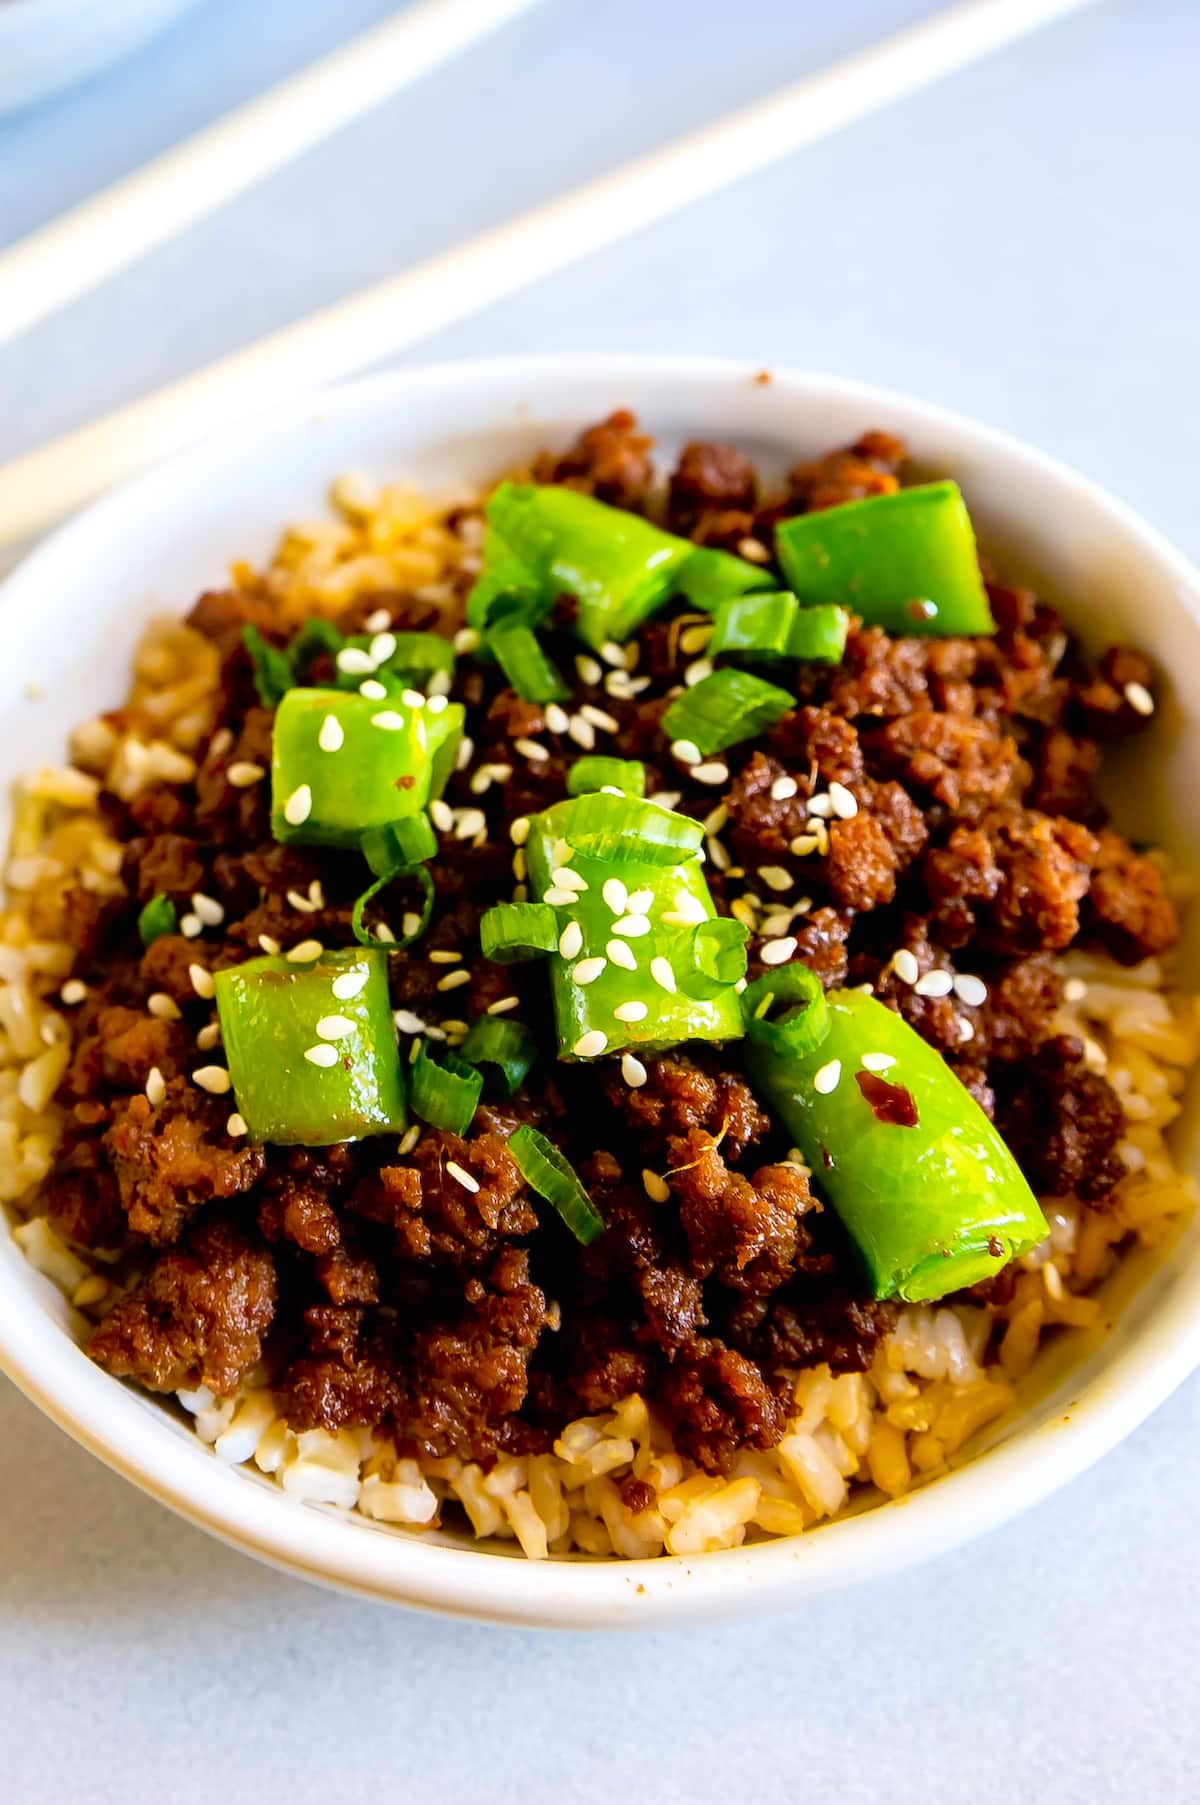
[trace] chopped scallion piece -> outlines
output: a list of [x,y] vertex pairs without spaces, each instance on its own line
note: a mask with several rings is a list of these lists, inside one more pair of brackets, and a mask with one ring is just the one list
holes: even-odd
[[314,661],[324,653],[334,658],[345,642],[341,633],[330,619],[323,617],[312,617],[303,623],[288,645],[287,656],[291,666],[294,684],[303,678]]
[[474,1022],[460,1048],[462,1058],[476,1067],[486,1065],[494,1069],[503,1095],[510,1098],[517,1093],[538,1056],[536,1038],[524,1024],[486,1014]]
[[[428,925],[434,902],[434,883],[427,866],[423,863],[411,866],[397,867],[379,876],[355,901],[351,913],[351,929],[358,944],[388,951],[403,949],[419,939]],[[365,911],[378,895],[400,877],[412,878],[419,885],[422,897],[417,926],[411,932],[401,935],[372,934],[365,922]]]
[[158,893],[140,911],[137,924],[139,936],[144,947],[148,947],[158,938],[175,932],[177,924],[177,911],[175,903],[166,895]]
[[479,1070],[448,1050],[443,1054],[440,1063],[429,1054],[426,1043],[422,1041],[409,1071],[409,1095],[413,1113],[432,1126],[460,1135],[465,1134],[471,1123],[482,1091],[483,1080]]
[[746,671],[724,667],[706,677],[672,701],[662,717],[662,730],[673,741],[691,741],[705,757],[756,735],[776,722],[795,705],[792,695]]
[[648,801],[628,795],[616,796],[603,792],[590,792],[558,807],[562,835],[575,850],[597,860],[619,864],[630,861],[657,866],[673,866],[692,858],[703,844],[703,825]]
[[532,629],[526,625],[505,621],[487,632],[486,643],[500,665],[510,685],[522,699],[537,703],[561,701],[571,694],[559,672],[546,656]]
[[828,1014],[824,988],[814,972],[797,959],[769,971],[746,987],[741,999],[747,1038],[777,1055],[803,1056],[820,1045],[826,1033]]
[[243,644],[252,664],[255,687],[260,703],[267,708],[276,707],[283,696],[296,682],[291,662],[287,653],[267,643],[255,625],[247,624],[242,631]]
[[427,814],[421,813],[390,823],[383,827],[370,830],[362,836],[361,849],[372,872],[378,877],[388,878],[409,867],[423,863],[434,857],[437,851],[437,837]]
[[606,789],[619,789],[623,794],[637,798],[644,798],[646,789],[646,771],[643,762],[607,756],[594,755],[578,758],[567,772],[567,788],[569,796],[577,796]]
[[713,633],[707,649],[709,655],[765,661],[791,658],[830,663],[841,662],[850,618],[845,610],[832,604],[804,609],[794,595],[783,592],[732,597],[717,608]]
[[492,518],[490,503],[485,528],[482,571],[470,593],[466,606],[466,623],[484,632],[501,621],[536,627],[552,609],[555,596],[535,572],[510,546]]
[[771,570],[714,547],[695,547],[676,575],[675,590],[694,606],[712,613],[728,598],[752,591],[774,589],[778,579]]
[[507,1147],[528,1185],[554,1207],[568,1228],[583,1245],[589,1245],[603,1232],[605,1225],[571,1164],[546,1136],[527,1124],[521,1124],[508,1139]]
[[675,967],[678,985],[688,996],[705,999],[720,996],[745,975],[747,964],[746,945],[750,930],[741,922],[728,917],[719,917],[698,923],[692,932],[686,957],[677,960]]
[[487,910],[480,921],[481,948],[485,957],[494,962],[504,964],[522,962],[551,952],[557,947],[559,930],[554,909],[546,903],[500,903]]
[[848,611],[834,604],[822,604],[801,609],[794,624],[788,644],[788,655],[799,660],[831,664],[840,663],[844,655],[850,620]]

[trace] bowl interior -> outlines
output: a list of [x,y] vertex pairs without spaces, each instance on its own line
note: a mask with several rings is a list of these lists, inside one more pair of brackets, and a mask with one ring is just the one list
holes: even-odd
[[[357,383],[195,451],[108,498],[47,542],[0,590],[0,710],[8,727],[0,757],[0,834],[8,839],[8,786],[24,767],[61,761],[70,725],[124,696],[131,653],[147,619],[185,611],[201,589],[222,584],[231,558],[265,556],[283,523],[323,513],[329,479],[348,468],[446,493],[482,483],[617,406],[633,406],[656,436],[664,465],[690,437],[733,439],[770,474],[877,425],[905,435],[922,469],[960,480],[983,544],[1007,577],[1035,583],[1091,643],[1134,640],[1174,679],[1154,725],[1113,776],[1116,819],[1134,838],[1164,844],[1182,864],[1195,863],[1200,789],[1200,695],[1180,678],[1200,660],[1200,592],[1195,575],[1153,533],[1087,483],[1016,444],[920,404],[828,379],[777,376],[763,384],[748,369],[657,360],[555,359],[449,366]],[[760,1610],[906,1562],[968,1536],[1033,1501],[1113,1444],[1200,1361],[1200,1227],[1186,1225],[1169,1250],[1133,1257],[1118,1276],[1105,1333],[1064,1338],[1043,1363],[1021,1411],[963,1468],[901,1501],[786,1541],[687,1562],[529,1564],[467,1546],[450,1535],[416,1537],[290,1500],[258,1476],[224,1468],[173,1413],[94,1370],[75,1345],[71,1310],[5,1238],[0,1248],[0,1364],[63,1426],[120,1470],[216,1533],[284,1566],[379,1596],[461,1613],[535,1623],[663,1622]],[[1195,1128],[1185,1123],[1177,1146],[1183,1164],[1199,1171]],[[1193,923],[1184,968],[1200,972],[1200,938]]]

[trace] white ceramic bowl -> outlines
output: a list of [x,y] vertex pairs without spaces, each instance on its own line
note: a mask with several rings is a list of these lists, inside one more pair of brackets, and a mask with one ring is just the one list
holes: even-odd
[[187,8],[195,0],[0,0],[0,115],[29,106],[71,86],[128,55]]
[[[282,522],[321,512],[329,478],[347,468],[412,478],[427,488],[490,477],[543,444],[564,444],[581,425],[622,404],[638,410],[668,456],[688,436],[733,439],[769,468],[847,441],[872,424],[903,433],[920,463],[961,480],[984,543],[1011,573],[1035,579],[1091,640],[1128,637],[1146,647],[1168,674],[1200,669],[1200,577],[1148,527],[1097,488],[1016,442],[914,401],[833,379],[788,374],[757,384],[749,368],[694,361],[572,358],[455,364],[376,378],[314,398],[200,448],[106,498],[43,545],[0,590],[0,708],[4,788],[22,766],[60,758],[69,725],[125,693],[129,657],[144,620],[165,608],[183,611],[203,586],[220,583],[232,555],[265,555]],[[906,1497],[791,1539],[708,1556],[636,1563],[567,1561],[538,1564],[441,1535],[419,1538],[290,1499],[262,1477],[222,1465],[172,1413],[94,1368],[71,1340],[65,1304],[5,1237],[0,1249],[0,1367],[65,1430],[136,1484],[230,1543],[292,1572],[378,1598],[481,1619],[575,1628],[686,1623],[791,1607],[814,1594],[906,1566],[990,1528],[1078,1473],[1137,1425],[1200,1361],[1200,1225],[1187,1226],[1167,1256],[1127,1262],[1105,1336],[1060,1340],[1042,1367],[1038,1392],[986,1447],[956,1470]],[[1200,843],[1200,688],[1180,683],[1138,752],[1136,832],[1188,857]],[[1179,1156],[1196,1170],[1196,1139],[1184,1129]]]

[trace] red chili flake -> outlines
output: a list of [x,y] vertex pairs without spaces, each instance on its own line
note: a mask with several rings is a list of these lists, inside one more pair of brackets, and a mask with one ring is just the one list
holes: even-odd
[[404,791],[411,789],[414,785],[415,779],[413,774],[405,774],[394,780],[394,787]]
[[821,1141],[819,1148],[823,1166],[827,1170],[833,1170],[835,1161],[825,1144]]
[[1005,1250],[1003,1242],[998,1236],[992,1235],[989,1239],[987,1245],[989,1254],[995,1258],[1001,1258]]
[[854,1074],[861,1093],[879,1121],[889,1125],[915,1127],[919,1121],[918,1109],[908,1088],[891,1083],[885,1079],[865,1070],[859,1070]]

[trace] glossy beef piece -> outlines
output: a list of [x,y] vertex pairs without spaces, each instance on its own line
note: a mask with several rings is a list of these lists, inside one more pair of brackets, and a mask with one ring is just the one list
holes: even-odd
[[1028,1065],[1002,1067],[997,1082],[997,1121],[1037,1195],[1062,1196],[1074,1193],[1086,1201],[1103,1201],[1126,1171],[1116,1149],[1126,1126],[1120,1100],[1104,1077],[1086,1068],[1082,1043],[1065,1035],[1048,1040]]
[[262,1148],[228,1136],[229,1099],[214,1098],[183,1080],[172,1080],[163,1103],[154,1107],[142,1093],[119,1105],[104,1138],[131,1233],[159,1247],[175,1243],[193,1214],[205,1204],[234,1197],[249,1190],[263,1173],[266,1156]]
[[892,1327],[896,1312],[893,1305],[869,1299],[832,1275],[800,1280],[786,1291],[767,1297],[748,1297],[724,1326],[728,1340],[755,1358],[766,1371],[825,1363],[835,1372],[866,1370],[881,1339]]
[[222,1395],[232,1394],[245,1374],[257,1363],[276,1308],[277,1282],[271,1257],[228,1222],[217,1220],[201,1225],[183,1246],[160,1255],[140,1284],[122,1298],[91,1335],[90,1356],[115,1376],[133,1378],[150,1390],[160,1392],[205,1386]]
[[910,789],[957,814],[975,818],[986,808],[1002,801],[1014,786],[1018,756],[1014,740],[983,721],[926,710],[902,715],[874,732],[869,742],[872,759],[888,775],[898,778]]
[[771,1130],[770,1120],[760,1107],[745,1081],[735,1074],[705,1067],[681,1052],[646,1061],[646,1085],[633,1090],[615,1073],[606,1082],[606,1095],[636,1133],[664,1137],[699,1130],[711,1137],[721,1136],[722,1148],[731,1159],[739,1159],[748,1146],[763,1139]]
[[653,481],[652,438],[640,431],[635,414],[620,408],[603,421],[585,430],[570,450],[560,457],[545,453],[535,462],[535,479],[540,482],[561,483],[593,495],[609,504],[641,511]]
[[321,1428],[333,1432],[351,1426],[375,1427],[389,1420],[402,1402],[402,1382],[397,1371],[394,1337],[382,1323],[367,1326],[365,1310],[354,1305],[329,1304],[310,1307],[304,1314],[302,1350],[293,1354],[276,1385],[284,1414],[294,1430]]
[[1128,965],[1168,951],[1179,939],[1179,918],[1167,892],[1161,868],[1149,858],[1137,853],[1118,834],[1105,829],[1100,833],[1092,873],[1085,918],[1087,927],[1097,935],[1110,955]]
[[42,1190],[42,1203],[53,1225],[66,1240],[89,1248],[116,1249],[124,1244],[128,1225],[113,1168],[101,1141],[84,1137],[63,1150]]
[[[354,1194],[348,1207],[370,1220],[385,1224],[394,1233],[396,1253],[410,1261],[444,1261],[457,1266],[480,1266],[493,1257],[502,1241],[529,1236],[539,1220],[520,1172],[501,1135],[489,1131],[466,1139],[444,1130],[426,1129],[406,1164],[382,1167],[376,1181],[366,1181]],[[447,1168],[455,1163],[478,1181],[478,1191],[469,1190]]]
[[660,1403],[672,1427],[677,1446],[709,1471],[727,1471],[741,1447],[764,1449],[777,1444],[786,1427],[787,1407],[781,1396],[767,1384],[758,1365],[719,1341],[698,1341],[666,1371],[661,1382]]
[[739,540],[753,533],[757,483],[754,465],[735,447],[718,442],[691,441],[684,447],[668,485],[667,524],[672,531],[703,543],[722,545],[734,550]]
[[792,1278],[810,1244],[804,1217],[815,1206],[805,1176],[795,1165],[762,1166],[750,1178],[728,1168],[720,1147],[704,1130],[694,1129],[667,1140],[672,1189],[678,1200],[679,1218],[687,1243],[689,1270],[700,1279],[714,1277],[728,1289],[762,1293],[772,1291]]
[[982,943],[995,952],[1012,955],[1043,950],[1058,951],[1067,947],[1079,932],[1081,903],[1088,891],[1098,842],[1085,826],[1067,819],[1016,808],[988,815],[984,821],[1001,877],[992,900],[980,911]]
[[832,452],[817,460],[796,465],[789,475],[789,512],[816,510],[869,497],[893,493],[899,486],[897,472],[906,457],[906,446],[900,438],[882,431],[872,430],[865,433],[850,447]]
[[1130,697],[1130,686],[1136,696],[1139,690],[1152,697],[1154,670],[1149,660],[1141,653],[1131,648],[1119,646],[1108,649],[1094,668],[1085,668],[1072,685],[1071,707],[1073,720],[1083,732],[1104,740],[1118,739],[1143,730],[1149,725],[1153,712],[1137,707]]

